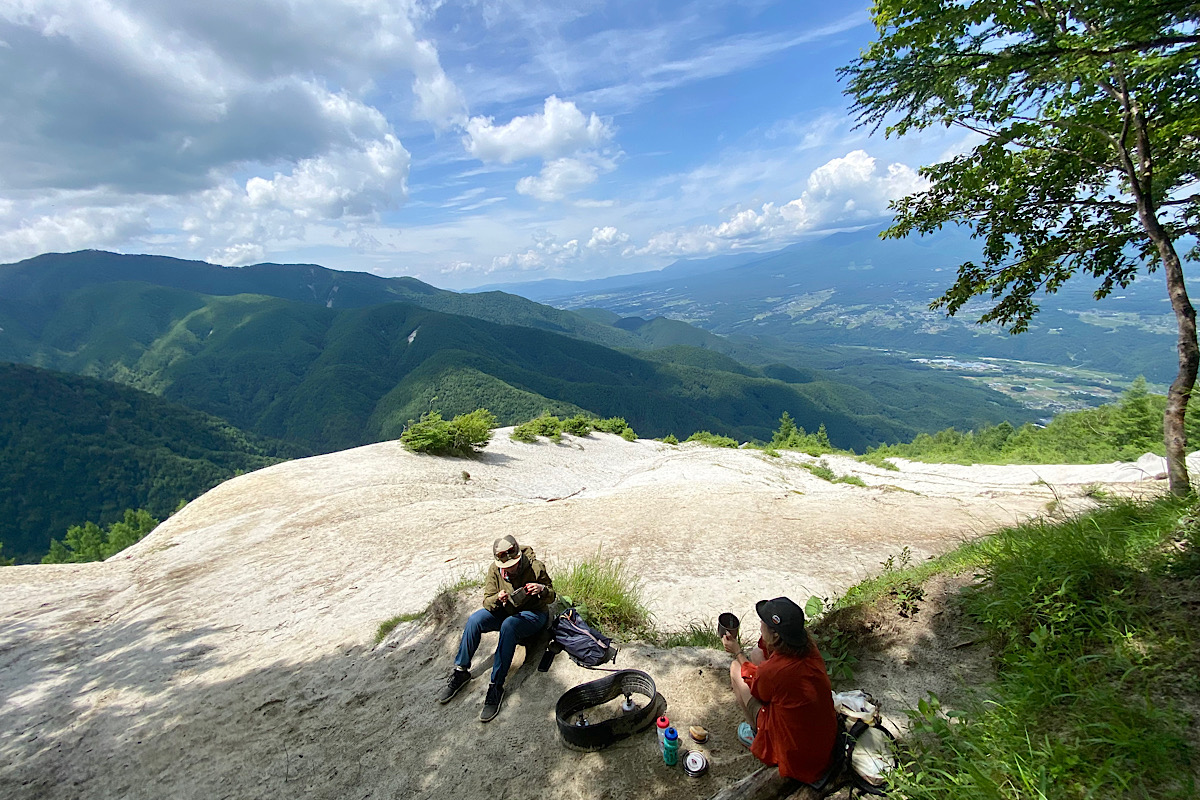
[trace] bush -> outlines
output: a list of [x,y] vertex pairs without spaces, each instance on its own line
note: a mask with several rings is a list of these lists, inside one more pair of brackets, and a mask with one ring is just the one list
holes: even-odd
[[679,441],[676,436],[672,434],[669,434],[660,440],[664,443],[672,445],[678,445]]
[[578,437],[588,436],[594,428],[592,420],[582,415],[576,415],[562,421],[562,431]]
[[594,420],[592,423],[595,430],[620,435],[629,428],[628,424],[624,418],[616,417]]
[[555,589],[559,595],[576,606],[583,617],[607,634],[638,635],[650,631],[650,615],[643,602],[640,580],[623,566],[621,560],[605,557],[598,551],[594,557],[569,563],[564,571],[555,570],[552,574]]
[[695,432],[685,441],[690,442],[699,442],[708,446],[714,447],[731,448],[736,448],[740,445],[736,440],[729,437],[718,435],[705,430]]
[[497,423],[496,417],[486,409],[478,409],[470,413],[456,416],[450,421],[444,420],[439,412],[428,412],[423,414],[419,422],[410,422],[402,434],[401,441],[405,448],[413,452],[437,455],[468,456],[486,446]]
[[634,432],[632,428],[626,427],[620,434],[623,439],[630,442],[636,441],[637,437],[636,433]]
[[[919,434],[910,443],[881,446],[869,451],[870,463],[892,455],[920,461],[951,463],[1098,463],[1135,460],[1147,451],[1163,455],[1162,418],[1166,398],[1148,393],[1144,379],[1139,378],[1132,383],[1118,402],[1080,411],[1060,413],[1042,429],[1029,424],[1016,428],[1006,422],[972,431],[961,431],[951,428],[932,434]],[[1185,424],[1188,440],[1200,436],[1200,407],[1190,405]]]
[[556,416],[544,414],[534,419],[518,425],[510,436],[511,440],[528,443],[534,443],[540,435],[555,441],[559,441],[564,428],[563,421]]

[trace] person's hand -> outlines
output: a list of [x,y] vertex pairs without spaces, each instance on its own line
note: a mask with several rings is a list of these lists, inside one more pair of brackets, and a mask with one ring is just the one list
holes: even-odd
[[537,583],[531,582],[526,584],[524,588],[528,594],[535,596],[540,595],[545,589],[544,585]]
[[498,593],[497,598],[497,602],[501,604],[507,603],[510,598],[508,592],[503,590]]
[[735,656],[742,652],[742,649],[739,640],[733,632],[726,632],[721,638],[724,649],[730,654]]

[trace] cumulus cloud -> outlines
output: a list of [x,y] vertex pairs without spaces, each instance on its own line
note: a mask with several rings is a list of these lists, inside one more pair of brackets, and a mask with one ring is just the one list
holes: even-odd
[[[126,206],[103,207],[87,206],[56,212],[48,208],[24,214],[19,213],[17,204],[0,200],[0,260],[6,262],[15,261],[45,252],[68,252],[81,249],[103,247],[114,248],[149,231],[149,224],[146,213],[141,208]],[[87,198],[78,198],[83,202],[87,202]],[[21,209],[28,211],[23,203]]]
[[359,149],[339,150],[317,158],[302,160],[291,172],[275,174],[273,178],[251,177],[243,186],[229,181],[198,196],[199,211],[184,219],[183,229],[190,233],[193,246],[214,239],[226,242],[207,257],[211,262],[227,264],[246,263],[263,258],[261,241],[302,240],[307,225],[314,222],[376,219],[380,212],[394,205],[407,191],[410,155],[395,137],[389,135],[379,142],[367,142]]
[[890,201],[924,189],[928,184],[910,167],[900,163],[892,163],[881,169],[877,160],[862,150],[855,150],[842,157],[833,159],[812,171],[800,197],[779,206],[769,201],[757,209],[743,208],[718,225],[703,225],[688,230],[661,232],[651,237],[636,253],[644,255],[686,255],[781,243],[805,231],[824,226],[864,224],[887,216]]
[[559,243],[556,236],[546,233],[535,234],[533,247],[522,251],[495,257],[488,272],[511,269],[525,271],[561,265],[577,260],[580,256],[581,251],[578,239],[571,239],[564,243]]
[[248,205],[253,208],[274,208],[288,211],[302,218],[332,220],[347,216],[361,217],[371,215],[392,205],[396,198],[407,195],[407,180],[411,158],[409,153],[394,136],[388,134],[381,140],[368,142],[360,149],[335,151],[317,158],[302,160],[290,174],[276,173],[273,179],[254,177],[247,181],[245,191]]
[[266,257],[265,250],[261,245],[245,243],[219,248],[209,255],[206,260],[210,263],[226,266],[243,266],[263,262]]
[[372,0],[267,0],[250,4],[179,3],[174,0],[35,0],[0,6],[0,37],[11,45],[0,50],[0,66],[7,79],[0,84],[0,114],[7,122],[0,134],[0,156],[6,165],[5,184],[18,188],[86,188],[100,186],[168,194],[186,193],[211,184],[213,175],[247,164],[297,161],[389,131],[383,115],[362,100],[373,79],[401,68],[413,74],[414,107],[417,113],[441,124],[464,118],[461,98],[442,70],[432,44],[418,39],[409,15]]
[[593,155],[585,157],[561,158],[545,163],[539,175],[525,177],[519,180],[516,186],[518,193],[530,196],[543,201],[557,201],[595,182],[602,172],[608,172],[615,168],[615,164],[612,160]]
[[492,117],[472,117],[467,124],[464,145],[469,154],[485,162],[509,163],[532,157],[551,159],[563,155],[600,147],[612,138],[612,130],[594,113],[586,117],[573,102],[560,100],[557,96],[552,95],[545,100],[542,113],[516,117],[504,125],[496,125]]
[[590,238],[586,245],[589,250],[606,250],[627,243],[630,238],[628,234],[620,232],[613,225],[603,227],[594,227]]
[[[466,124],[464,97],[442,69],[435,46],[418,35],[416,0],[261,0],[251,4],[132,0],[21,0],[0,5],[0,67],[6,78],[0,85],[0,164],[0,194],[19,199],[27,217],[4,228],[8,252],[110,246],[122,241],[116,231],[145,230],[147,212],[172,230],[182,222],[189,244],[225,263],[246,260],[263,243],[246,237],[263,234],[303,238],[306,224],[370,217],[406,199],[409,157],[384,113],[373,104],[381,82],[402,87],[411,80],[411,115],[440,127]],[[88,195],[103,195],[112,208],[100,210]],[[56,212],[38,215],[35,209],[54,205]]]

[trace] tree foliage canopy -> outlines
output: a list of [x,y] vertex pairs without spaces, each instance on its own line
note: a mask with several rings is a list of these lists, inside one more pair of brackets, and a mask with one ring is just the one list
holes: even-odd
[[984,243],[982,261],[962,265],[956,283],[934,304],[955,313],[972,297],[989,294],[993,306],[980,317],[1022,332],[1037,310],[1037,293],[1054,291],[1076,272],[1097,277],[1097,299],[1134,280],[1144,258],[1155,268],[1162,254],[1147,232],[1142,212],[1151,211],[1170,240],[1196,229],[1200,199],[1194,188],[1199,165],[1200,81],[1195,66],[1200,55],[1200,4],[1170,0],[1166,2],[1017,0],[877,0],[874,15],[879,36],[857,61],[841,71],[862,121],[898,135],[936,125],[957,125],[977,135],[970,151],[921,170],[930,188],[897,202],[893,237],[934,230],[949,222],[966,223]]
[[920,170],[930,187],[894,203],[896,222],[884,235],[896,237],[930,232],[951,221],[967,225],[983,243],[982,260],[959,265],[956,282],[932,304],[954,314],[975,296],[987,295],[991,305],[979,318],[1021,333],[1038,310],[1037,295],[1054,292],[1079,272],[1095,279],[1097,300],[1132,282],[1145,262],[1152,271],[1162,266],[1178,329],[1179,372],[1169,391],[1163,426],[1171,490],[1178,495],[1191,491],[1186,465],[1185,413],[1200,362],[1194,310],[1187,293],[1176,241],[1200,226],[1200,79],[1196,67],[1200,53],[1200,3],[1177,0],[877,0],[872,12],[880,36],[857,61],[842,70],[861,121],[897,134],[936,125],[961,126],[979,137],[968,152]]

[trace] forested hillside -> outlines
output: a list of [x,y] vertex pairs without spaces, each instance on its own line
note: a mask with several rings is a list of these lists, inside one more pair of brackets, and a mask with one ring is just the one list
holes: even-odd
[[137,282],[214,296],[257,294],[335,309],[359,308],[400,301],[439,311],[473,317],[501,324],[525,326],[570,335],[609,346],[642,347],[636,336],[607,325],[597,324],[577,314],[539,304],[517,296],[499,292],[463,294],[443,290],[409,277],[384,278],[367,273],[339,271],[312,264],[263,264],[234,268],[160,256],[115,254],[101,251],[84,251],[65,254],[47,254],[0,268],[0,320],[5,314],[35,334],[43,320],[76,291],[85,287],[128,282]]
[[[809,347],[761,336],[762,329],[725,338],[677,320],[626,318],[600,311],[567,312],[504,293],[462,294],[441,290],[410,278],[387,278],[308,265],[258,265],[234,269],[178,259],[88,251],[68,254],[49,254],[11,265],[0,265],[0,358],[77,371],[103,350],[118,345],[123,335],[145,348],[169,321],[192,312],[208,301],[195,296],[226,297],[247,292],[337,311],[397,302],[497,323],[553,332],[610,347],[636,351],[682,345],[717,351],[745,364],[766,369],[779,364],[824,384],[821,401],[838,410],[884,415],[907,429],[931,431],[951,425],[968,426],[1008,419],[1017,422],[1031,417],[1016,403],[991,390],[878,350],[891,342],[882,339],[869,348]],[[83,349],[65,359],[45,348],[62,351],[64,339]],[[137,383],[137,376],[117,374],[110,377],[157,391],[155,387]],[[125,333],[113,337],[104,329],[118,324]],[[181,293],[156,291],[147,287],[186,290]],[[930,394],[938,396],[938,404],[925,402]],[[724,419],[723,423],[739,426],[740,420]],[[476,392],[484,406],[488,394]],[[454,383],[467,388],[459,377]],[[133,291],[138,299],[124,297]]]
[[247,434],[216,418],[167,401],[151,394],[108,382],[20,365],[0,363],[0,540],[5,558],[14,556],[20,561],[37,561],[46,552],[52,537],[61,539],[69,526],[89,520],[105,525],[119,520],[126,508],[145,508],[161,520],[183,501],[190,500],[233,475],[308,454],[304,448]]
[[[645,357],[544,330],[498,324],[398,302],[342,309],[258,295],[214,296],[139,282],[88,283],[68,293],[40,280],[38,315],[8,299],[0,299],[0,358],[122,382],[226,419],[239,428],[327,452],[398,436],[406,422],[431,409],[451,415],[487,406],[506,425],[546,412],[623,416],[643,435],[656,436],[705,429],[746,440],[768,438],[784,410],[810,431],[824,424],[836,445],[861,450],[872,444],[908,439],[923,430],[1029,419],[1012,401],[958,384],[943,393],[949,380],[930,374],[926,383],[911,371],[906,382],[857,375],[859,387],[836,380],[831,372],[748,368],[712,351],[680,346]],[[974,403],[928,403],[931,397],[954,401],[969,397]]]

